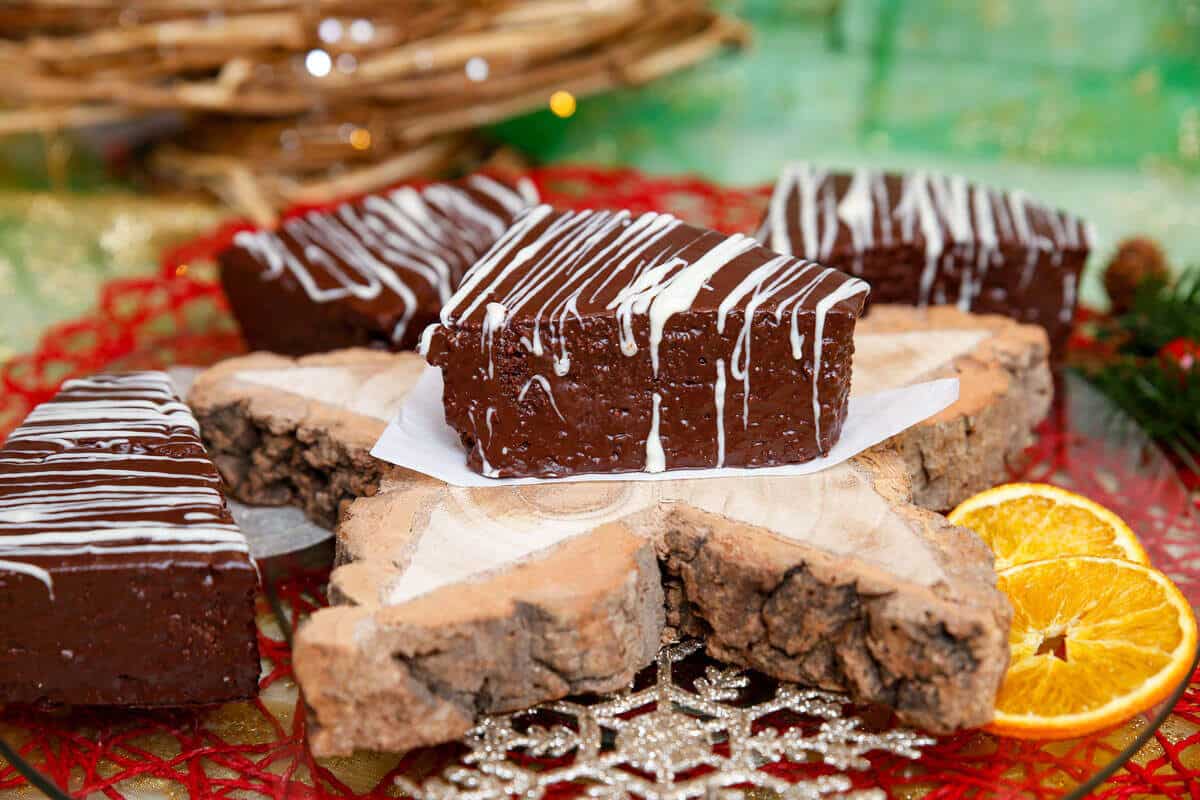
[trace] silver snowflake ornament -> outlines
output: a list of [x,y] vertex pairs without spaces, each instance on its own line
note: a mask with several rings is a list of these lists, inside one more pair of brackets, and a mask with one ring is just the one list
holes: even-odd
[[[624,690],[593,701],[566,700],[549,703],[529,711],[486,717],[465,738],[466,753],[425,780],[398,779],[398,789],[419,800],[487,800],[516,797],[539,800],[550,787],[572,782],[587,797],[674,800],[752,796],[808,800],[833,797],[864,799],[884,796],[879,789],[854,789],[853,773],[861,778],[871,767],[868,755],[880,752],[915,760],[934,739],[907,729],[874,730],[855,713],[844,696],[764,680],[749,671],[715,664],[703,656],[701,642],[691,640],[663,646],[655,665]],[[827,765],[834,772],[791,782],[761,767],[791,763]],[[786,714],[791,723],[780,727],[772,721]]]

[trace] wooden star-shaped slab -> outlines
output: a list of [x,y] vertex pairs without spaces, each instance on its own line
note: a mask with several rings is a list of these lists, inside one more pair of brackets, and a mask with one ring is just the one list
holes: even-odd
[[703,635],[713,655],[782,678],[833,689],[896,708],[904,720],[940,732],[986,723],[1007,656],[1008,605],[995,589],[990,554],[974,536],[919,506],[946,507],[968,492],[1001,480],[1009,458],[1045,412],[1051,386],[1041,329],[949,309],[917,310],[876,307],[856,338],[854,391],[872,392],[942,375],[959,375],[962,385],[958,404],[891,441],[890,446],[814,476],[457,488],[372,460],[368,451],[424,365],[415,355],[350,351],[295,360],[261,355],[232,360],[201,376],[190,397],[220,469],[236,494],[252,502],[295,503],[326,522],[344,508],[331,590],[336,606],[316,614],[300,633],[295,650],[297,674],[314,713],[313,750],[339,754],[357,748],[401,750],[460,737],[481,713],[515,709],[567,694],[617,689],[651,659],[664,636]]
[[198,376],[187,399],[201,423],[205,442],[231,494],[243,502],[258,505],[298,505],[319,523],[332,528],[342,504],[375,492],[382,477],[391,471],[391,465],[371,457],[368,453],[424,367],[424,362],[413,353],[391,354],[373,350],[355,349],[294,359],[263,352],[224,361]]

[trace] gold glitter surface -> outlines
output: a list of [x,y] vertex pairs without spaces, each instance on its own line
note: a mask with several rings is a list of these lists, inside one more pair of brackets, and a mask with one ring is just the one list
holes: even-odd
[[0,192],[0,321],[0,361],[32,347],[46,327],[81,315],[94,307],[103,284],[112,279],[154,274],[164,249],[214,228],[226,214],[217,206],[189,199],[164,197],[150,198],[124,192],[110,191],[92,194]]

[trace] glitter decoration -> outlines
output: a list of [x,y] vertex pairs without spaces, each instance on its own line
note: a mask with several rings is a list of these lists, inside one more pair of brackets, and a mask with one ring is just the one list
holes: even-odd
[[[586,785],[589,797],[637,795],[648,800],[678,800],[715,796],[730,788],[751,786],[795,798],[847,797],[870,798],[885,796],[879,789],[858,790],[846,772],[866,772],[872,768],[867,754],[884,753],[915,761],[936,739],[904,728],[871,732],[862,718],[847,713],[847,699],[838,695],[778,683],[762,697],[747,701],[752,679],[749,671],[720,665],[701,657],[702,642],[691,639],[661,648],[648,686],[611,694],[593,703],[562,701],[545,704],[534,710],[486,718],[463,739],[468,751],[453,765],[420,783],[402,776],[395,781],[404,793],[419,800],[481,800],[511,796],[540,800],[550,788],[570,782]],[[819,763],[834,771],[795,782],[777,776],[768,768],[791,762]],[[509,757],[516,752],[554,760],[554,765],[530,764]],[[770,724],[770,717],[788,713],[796,716],[783,731]],[[703,668],[702,674],[689,680],[676,675],[682,665]],[[543,715],[555,720],[547,725],[539,721]]]

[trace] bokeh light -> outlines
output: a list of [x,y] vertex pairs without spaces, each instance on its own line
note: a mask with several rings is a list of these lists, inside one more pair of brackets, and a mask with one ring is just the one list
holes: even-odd
[[476,56],[469,59],[465,65],[465,72],[469,80],[476,82],[480,82],[486,80],[489,74],[489,65],[486,59]]
[[324,77],[329,74],[333,66],[331,57],[325,50],[319,49],[313,49],[308,52],[305,58],[305,68],[312,75],[316,77]]
[[561,118],[566,118],[571,116],[575,113],[577,106],[577,102],[573,94],[564,90],[560,90],[553,93],[550,98],[549,105],[551,112]]
[[373,24],[370,20],[364,19],[356,19],[349,25],[349,35],[350,39],[357,43],[362,44],[368,43],[374,37],[375,29]]
[[343,32],[343,28],[342,24],[338,19],[332,18],[328,18],[321,21],[318,26],[318,36],[324,42],[330,44],[334,43],[341,39]]

